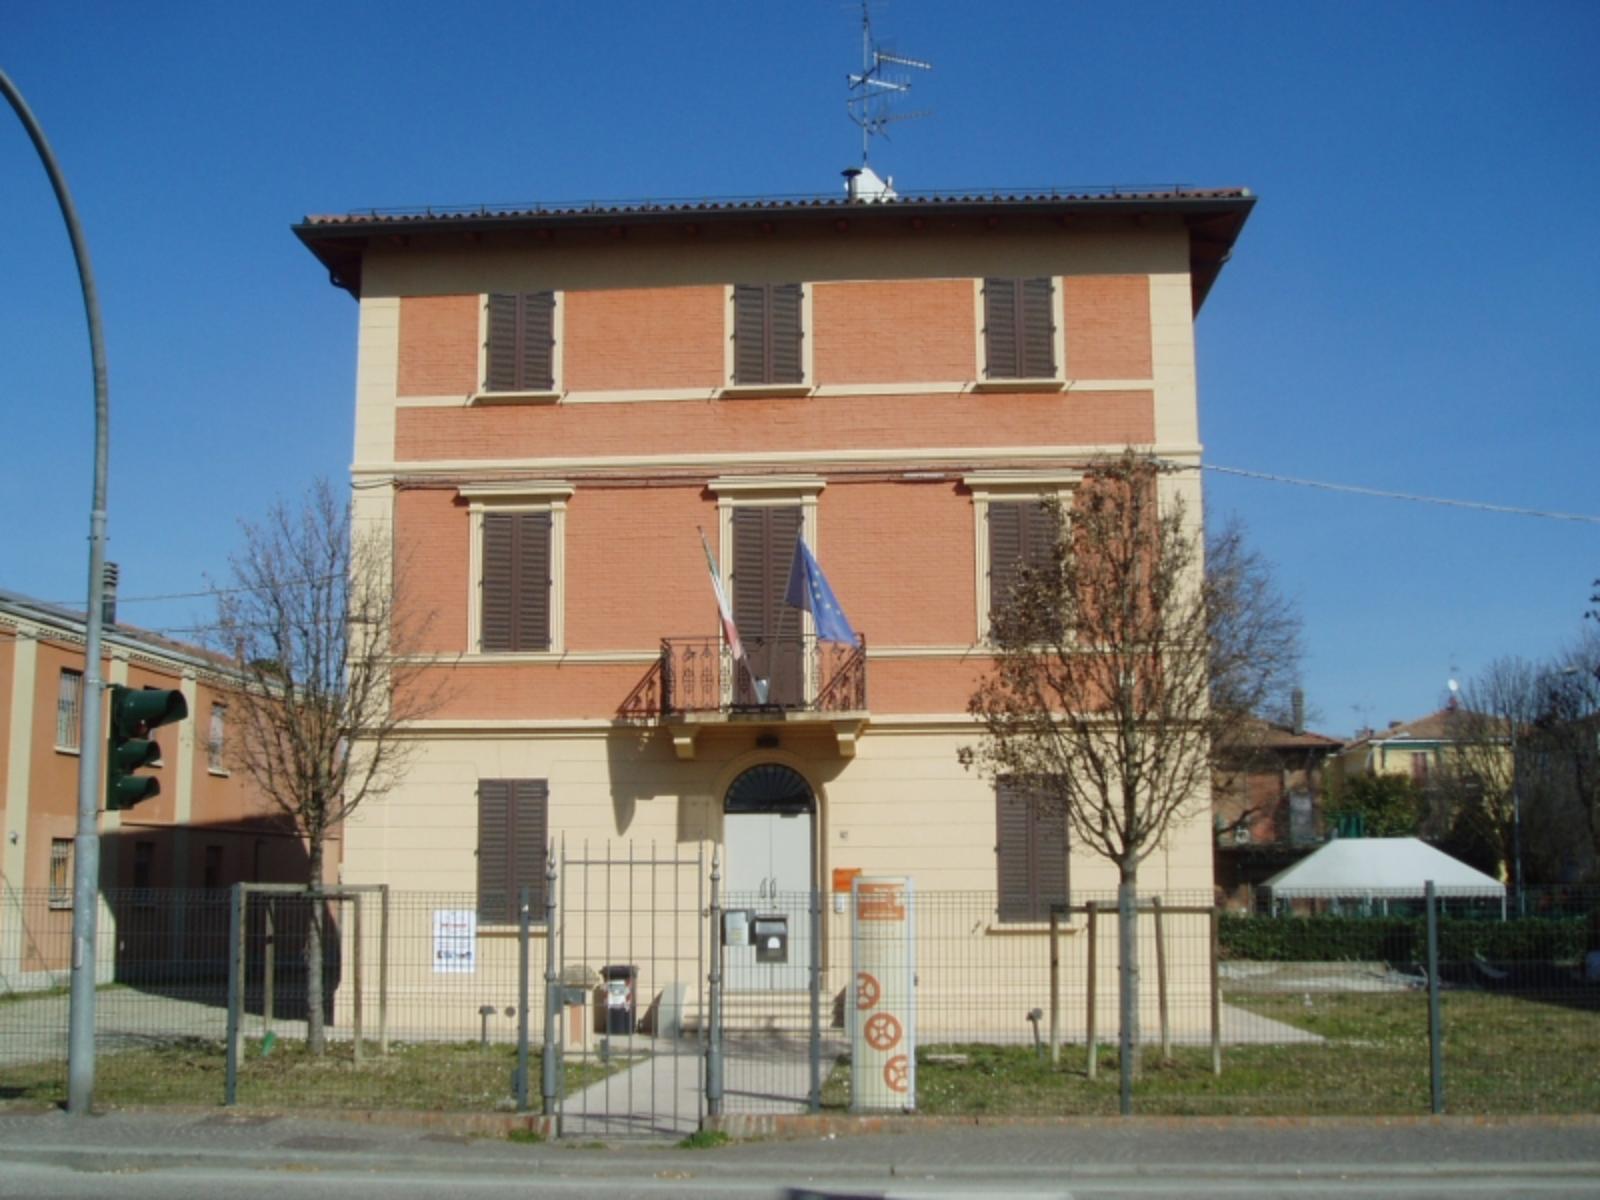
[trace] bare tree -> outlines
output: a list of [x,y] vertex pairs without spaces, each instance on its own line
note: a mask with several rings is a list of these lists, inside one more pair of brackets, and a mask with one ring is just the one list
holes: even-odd
[[[1530,824],[1538,856],[1553,879],[1580,875],[1592,881],[1600,877],[1600,628],[1586,624],[1580,635],[1557,655],[1554,664],[1540,674],[1536,717],[1519,761],[1525,827]],[[1585,615],[1600,623],[1600,614],[1591,612]]]
[[324,909],[315,897],[322,884],[326,837],[365,802],[388,792],[403,774],[415,742],[404,738],[405,726],[433,712],[442,698],[439,687],[409,656],[420,649],[430,618],[395,603],[399,573],[387,536],[373,531],[352,532],[350,506],[325,479],[317,481],[296,506],[279,501],[261,523],[242,523],[243,547],[230,560],[230,579],[214,589],[216,616],[209,640],[234,663],[238,681],[227,711],[231,734],[224,749],[228,764],[242,771],[294,825],[307,848],[307,885],[313,897],[305,945],[309,1051],[320,1055],[324,1048],[322,973]]
[[1130,451],[1085,473],[1068,512],[1051,504],[1060,534],[1047,564],[1021,570],[1009,602],[993,614],[990,642],[994,663],[968,703],[985,736],[963,756],[992,778],[1023,778],[1064,815],[1077,842],[1116,865],[1119,873],[1120,999],[1125,1090],[1138,1052],[1138,982],[1134,915],[1139,867],[1177,824],[1207,803],[1212,747],[1233,738],[1284,677],[1297,655],[1298,623],[1291,610],[1268,591],[1265,568],[1234,532],[1223,543],[1219,573],[1203,572],[1201,536],[1179,498],[1162,500],[1157,462]]
[[1516,749],[1541,713],[1543,669],[1518,657],[1501,657],[1463,684],[1459,703],[1448,718],[1449,739],[1441,756],[1440,771],[1432,786],[1431,834],[1470,856],[1472,847],[1485,847],[1519,888],[1525,881],[1515,874],[1520,870]]

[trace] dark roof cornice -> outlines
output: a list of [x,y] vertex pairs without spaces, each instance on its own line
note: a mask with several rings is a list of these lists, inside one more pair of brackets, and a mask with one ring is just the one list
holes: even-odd
[[331,282],[359,297],[364,254],[376,240],[404,244],[417,237],[482,237],[489,234],[526,233],[552,238],[558,234],[600,231],[614,235],[630,227],[679,228],[691,237],[706,229],[770,231],[775,222],[806,225],[921,228],[926,221],[992,223],[1018,219],[1054,219],[1067,226],[1078,220],[1128,220],[1137,224],[1159,215],[1179,216],[1189,231],[1193,301],[1196,312],[1213,284],[1256,200],[1246,188],[1198,189],[1175,186],[1163,188],[1047,189],[1023,192],[902,194],[887,200],[854,201],[842,196],[781,197],[361,210],[341,215],[310,215],[292,230],[328,270]]

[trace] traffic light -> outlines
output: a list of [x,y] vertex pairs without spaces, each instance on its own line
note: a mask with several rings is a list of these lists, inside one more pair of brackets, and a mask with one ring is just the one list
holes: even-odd
[[161,756],[160,748],[149,734],[155,727],[187,718],[187,704],[181,691],[149,688],[138,691],[114,684],[111,689],[110,727],[108,743],[106,805],[108,811],[125,810],[160,793],[159,781],[153,778],[136,776],[134,772],[157,761]]

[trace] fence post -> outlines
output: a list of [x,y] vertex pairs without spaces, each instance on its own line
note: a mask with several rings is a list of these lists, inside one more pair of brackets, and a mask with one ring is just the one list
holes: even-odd
[[530,1088],[529,1069],[530,1065],[529,1022],[530,989],[529,984],[531,924],[531,888],[525,883],[520,890],[518,910],[518,951],[517,1064],[515,1076],[515,1096],[517,1111],[524,1112],[529,1108]]
[[810,898],[811,916],[810,954],[811,958],[810,1001],[810,1034],[809,1059],[810,1073],[809,1110],[817,1114],[821,1109],[822,1067],[821,1036],[821,930],[822,914],[821,889],[813,885]]
[[1220,1076],[1222,1072],[1221,1033],[1220,968],[1219,962],[1220,950],[1220,907],[1212,907],[1209,918],[1210,934],[1209,988],[1210,994],[1211,1044],[1212,1071],[1215,1076]]
[[1087,939],[1086,1032],[1087,1054],[1086,1075],[1091,1080],[1096,1079],[1098,1038],[1097,1023],[1097,994],[1098,986],[1097,963],[1097,940],[1098,902],[1090,899],[1087,903],[1086,935]]
[[358,1067],[363,1060],[363,973],[364,951],[362,935],[362,913],[364,906],[364,893],[357,892],[353,899],[354,911],[352,923],[353,927],[353,986],[352,1007],[353,1061]]
[[228,1000],[226,1024],[225,1106],[234,1106],[237,1102],[237,1092],[242,1011],[242,994],[244,986],[243,929],[244,885],[236,882],[231,889],[229,919]]
[[545,981],[545,1017],[541,1097],[544,1116],[557,1120],[556,1135],[560,1134],[559,1115],[562,1060],[559,1019],[561,1000],[556,962],[559,951],[559,936],[557,928],[557,908],[555,843],[552,838],[547,856],[545,892],[546,954]]
[[1160,1029],[1162,1063],[1171,1062],[1168,980],[1164,915],[1161,897],[1156,895],[1152,900],[1154,935],[1158,993],[1158,1016]]
[[275,1010],[275,898],[269,893],[264,896],[264,955],[263,1036],[271,1032]]
[[389,884],[385,883],[380,886],[379,993],[378,997],[379,1053],[385,1057],[388,1052],[388,1029],[387,1024],[389,965],[390,895]]
[[1060,908],[1053,904],[1050,909],[1049,982],[1049,1027],[1050,1059],[1052,1066],[1058,1066],[1060,1062],[1061,1041],[1060,1036],[1060,956],[1059,952]]
[[1427,919],[1427,968],[1429,1003],[1430,1078],[1431,1110],[1434,1114],[1442,1114],[1445,1110],[1442,1047],[1442,1028],[1439,983],[1437,895],[1434,882],[1430,880],[1425,883],[1425,895]]
[[723,1084],[721,995],[722,979],[721,970],[722,948],[720,883],[721,879],[720,848],[713,852],[709,914],[711,939],[710,969],[708,978],[709,1026],[706,1059],[705,1094],[708,1117],[718,1117],[722,1114]]

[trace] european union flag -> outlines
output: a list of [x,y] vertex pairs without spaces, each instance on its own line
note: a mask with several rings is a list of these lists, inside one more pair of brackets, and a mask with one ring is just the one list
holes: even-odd
[[803,539],[797,537],[785,599],[789,605],[805,609],[812,613],[818,640],[854,644],[858,639],[816,559]]

